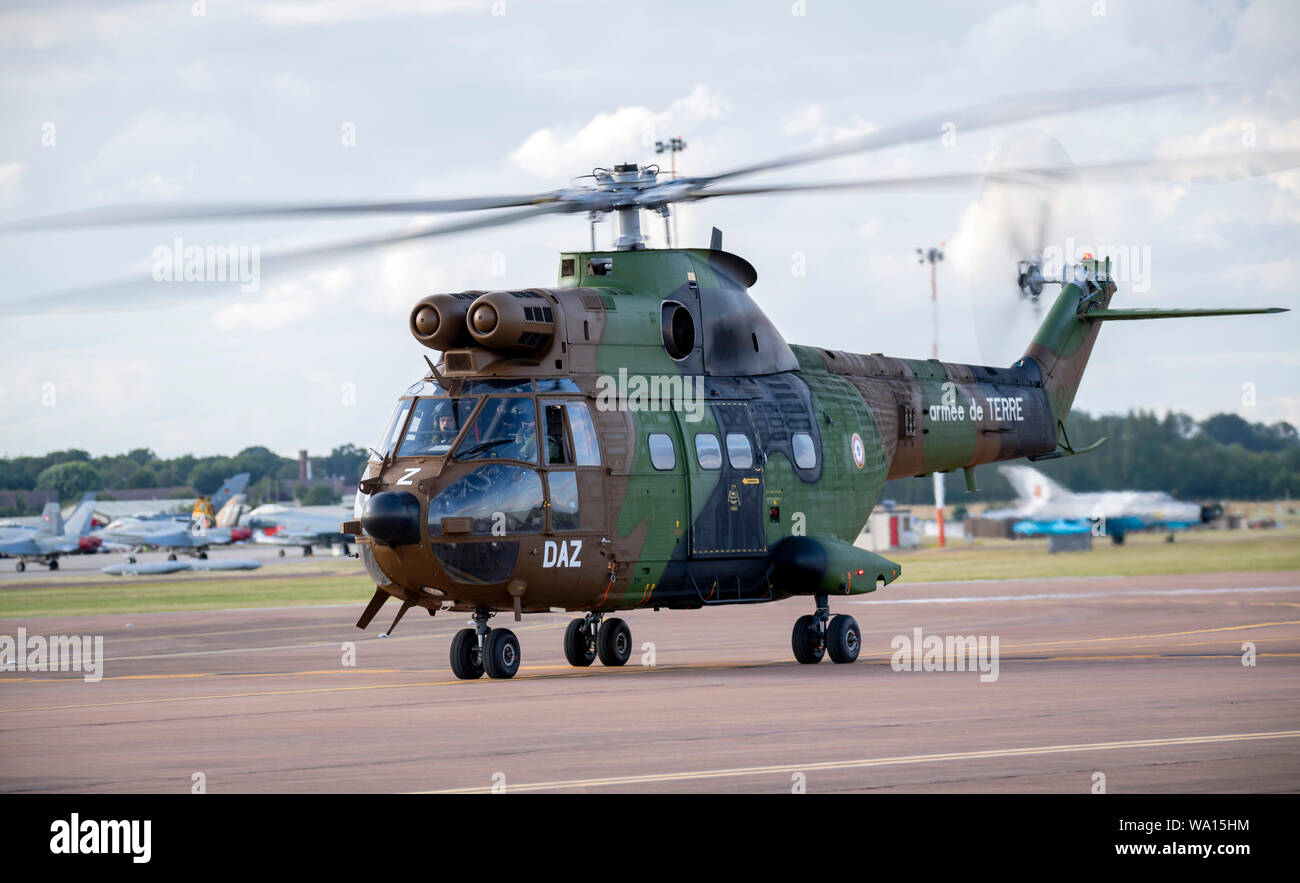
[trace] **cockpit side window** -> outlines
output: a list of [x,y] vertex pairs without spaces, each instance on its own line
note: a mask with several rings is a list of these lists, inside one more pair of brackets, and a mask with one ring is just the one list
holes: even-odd
[[564,404],[568,415],[577,466],[599,466],[601,461],[598,441],[595,428],[585,402],[569,401]]
[[593,423],[585,403],[578,401],[542,401],[545,430],[543,442],[547,465],[600,466],[599,448]]
[[545,436],[543,444],[547,465],[567,465],[573,463],[573,456],[565,429],[564,408],[561,403],[542,403],[545,423]]
[[535,406],[530,398],[514,398],[494,397],[486,400],[474,421],[465,432],[455,451],[455,459],[460,460],[495,459],[512,459],[534,464],[538,463],[537,442],[537,426]]
[[399,432],[404,424],[412,406],[412,399],[404,399],[399,401],[390,420],[383,436],[377,446],[371,450],[370,460],[375,461],[387,456],[396,444]]
[[417,400],[398,451],[398,456],[446,456],[479,399],[470,397],[453,399],[447,398],[425,398]]

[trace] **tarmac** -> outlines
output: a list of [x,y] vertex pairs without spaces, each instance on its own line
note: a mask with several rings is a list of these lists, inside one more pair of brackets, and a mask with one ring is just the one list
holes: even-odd
[[[523,667],[513,680],[458,681],[448,670],[448,645],[465,614],[410,612],[391,637],[380,637],[397,608],[391,602],[364,633],[353,626],[362,605],[0,620],[0,635],[103,635],[104,667],[97,683],[75,672],[0,673],[0,792],[188,792],[201,780],[208,793],[291,792],[845,792],[1267,792],[1300,790],[1300,571],[895,584],[871,596],[831,600],[832,612],[856,616],[865,642],[857,664],[800,666],[790,657],[790,626],[813,606],[808,598],[761,605],[626,614],[636,647],[627,667],[574,669],[564,662],[560,639],[570,615],[498,616],[491,624],[515,630],[522,644]],[[998,641],[997,670],[901,671],[895,651],[921,636],[969,636]]]

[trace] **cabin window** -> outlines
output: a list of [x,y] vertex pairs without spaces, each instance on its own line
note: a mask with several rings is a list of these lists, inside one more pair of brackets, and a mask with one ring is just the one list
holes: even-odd
[[698,463],[700,468],[706,470],[716,470],[722,467],[722,457],[720,444],[716,435],[703,433],[695,435],[695,445]]
[[651,433],[648,438],[648,442],[652,466],[657,470],[662,471],[672,470],[675,466],[675,450],[670,436],[664,433]]
[[725,437],[728,457],[731,467],[735,469],[750,469],[753,465],[753,455],[750,440],[746,435],[739,433],[729,433]]
[[792,435],[792,447],[796,466],[801,469],[810,470],[816,467],[817,461],[815,445],[810,434],[802,432],[797,432]]

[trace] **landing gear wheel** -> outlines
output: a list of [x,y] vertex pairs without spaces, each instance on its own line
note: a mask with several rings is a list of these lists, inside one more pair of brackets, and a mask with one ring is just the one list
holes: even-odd
[[792,648],[796,661],[802,664],[815,664],[821,661],[825,653],[825,647],[818,642],[817,637],[813,630],[815,619],[814,615],[803,615],[796,620],[792,633]]
[[26,568],[25,562],[20,560],[16,565],[16,572],[24,572]]
[[127,559],[127,563],[133,564],[137,563],[137,559],[134,555],[130,555]]
[[208,553],[205,551],[200,551],[197,557],[201,560],[208,560]]
[[599,657],[603,665],[612,667],[623,666],[631,656],[632,642],[630,629],[623,619],[614,618],[606,621],[599,627],[597,643]]
[[517,638],[510,629],[491,629],[485,640],[483,654],[483,666],[489,677],[496,679],[507,679],[513,677],[518,670],[521,661],[520,646]]
[[284,549],[279,549],[278,552],[278,557],[285,557],[285,553],[286,554]]
[[853,617],[841,614],[833,617],[828,628],[826,639],[827,649],[833,662],[839,664],[856,662],[861,648],[861,636],[858,625]]
[[564,639],[564,651],[565,657],[569,664],[576,667],[589,667],[595,659],[597,654],[596,650],[585,627],[587,621],[581,617],[571,621],[566,628]]
[[303,548],[303,557],[309,557],[313,556],[313,551],[311,545],[305,545]]
[[1123,545],[1125,541],[1125,536],[1121,533],[1115,533],[1111,535],[1112,543],[1115,545]]
[[167,561],[176,561],[177,557],[175,553],[169,553],[167,557]]
[[49,561],[47,566],[50,571],[59,570],[59,565],[57,559]]
[[481,656],[478,651],[476,630],[471,627],[458,631],[451,642],[450,655],[451,668],[455,676],[460,679],[472,680],[480,678],[484,672]]

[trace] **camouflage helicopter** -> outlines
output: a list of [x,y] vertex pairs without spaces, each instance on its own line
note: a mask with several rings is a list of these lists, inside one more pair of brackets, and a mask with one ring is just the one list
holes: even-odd
[[[1106,321],[1278,312],[1270,309],[1115,309],[1109,261],[1091,257],[1051,270],[1036,249],[1005,270],[1022,298],[1036,302],[1048,285],[1060,287],[1022,358],[1003,368],[837,351],[788,343],[748,294],[758,275],[748,260],[724,250],[717,229],[708,248],[646,248],[641,211],[668,216],[672,204],[735,195],[964,186],[984,176],[960,175],[806,184],[731,186],[734,178],[936,137],[945,123],[967,130],[1172,93],[1176,88],[1047,93],[948,114],[709,177],[665,179],[655,166],[627,163],[593,171],[589,182],[542,194],[397,203],[124,209],[38,219],[36,226],[171,219],[398,212],[496,211],[487,217],[285,255],[285,262],[509,223],[548,213],[614,214],[619,225],[613,249],[564,252],[555,286],[433,294],[417,301],[408,328],[417,341],[440,355],[402,396],[359,482],[353,519],[343,524],[377,590],[356,624],[365,629],[391,596],[401,601],[389,633],[411,607],[470,613],[473,621],[451,641],[450,664],[457,678],[512,678],[523,657],[514,632],[488,625],[498,613],[576,613],[562,639],[565,657],[573,666],[624,666],[634,645],[620,611],[769,602],[803,595],[813,603],[792,625],[791,648],[798,663],[855,662],[863,639],[854,617],[830,611],[830,598],[870,593],[900,577],[900,564],[853,545],[888,479],[963,469],[971,489],[976,465],[1020,458],[1043,459],[1082,453],[1065,435],[1065,422],[1101,325]],[[1295,152],[1172,162],[1118,162],[1068,170],[1097,177],[1168,174],[1246,177],[1300,165]],[[1066,169],[1036,166],[999,172],[1020,185],[1049,187]]]

